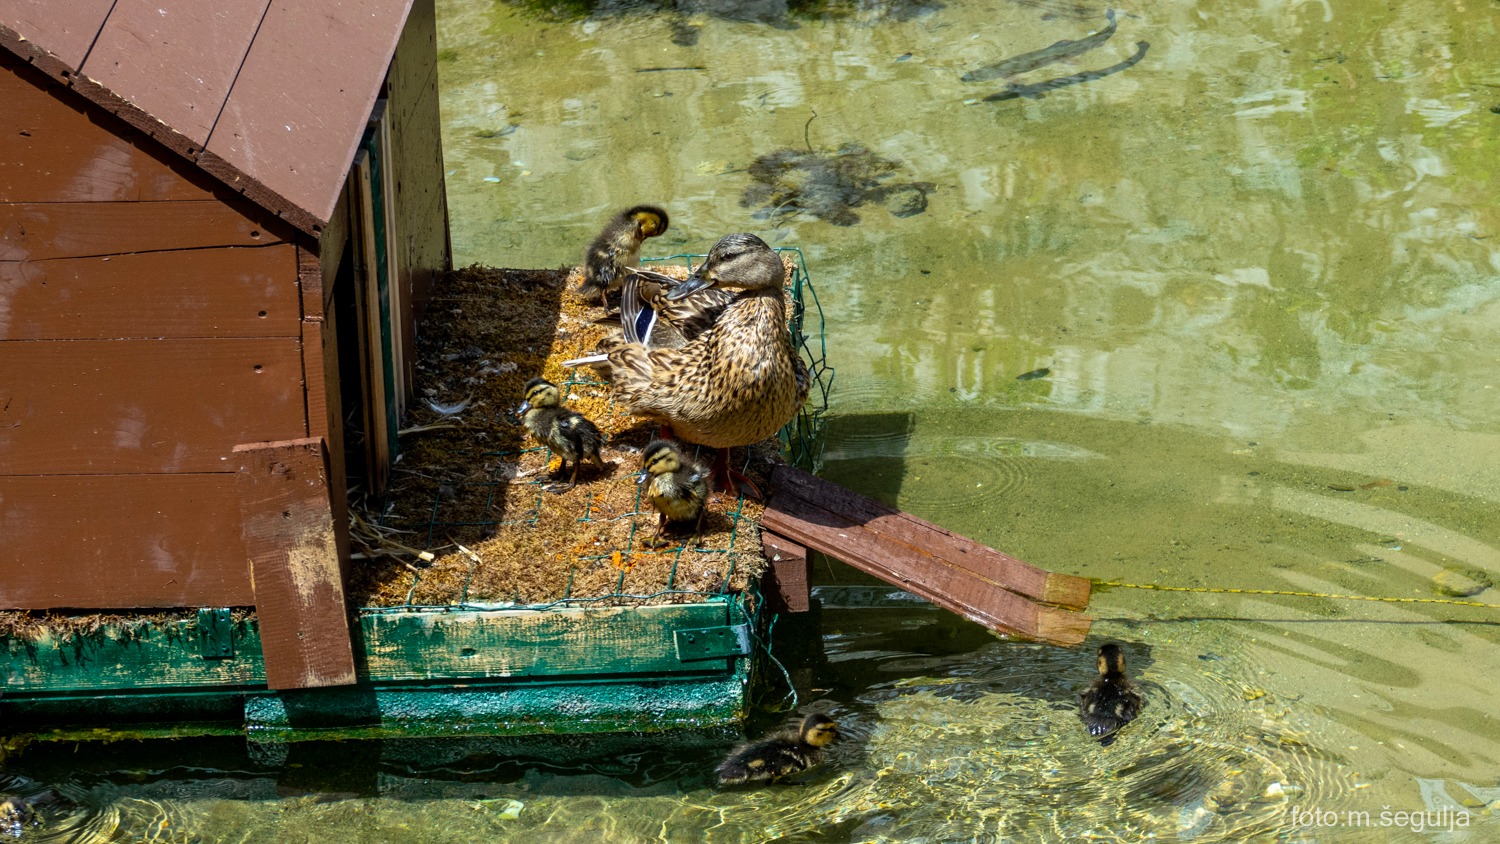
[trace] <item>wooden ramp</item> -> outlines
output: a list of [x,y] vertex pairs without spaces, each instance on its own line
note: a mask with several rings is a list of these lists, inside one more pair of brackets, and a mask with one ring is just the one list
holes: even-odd
[[806,610],[806,549],[813,548],[999,632],[1060,645],[1077,645],[1086,638],[1092,619],[1081,612],[1088,604],[1091,583],[1085,578],[1045,571],[928,522],[789,466],[778,467],[772,475],[772,494],[761,521],[766,556],[772,561],[767,591],[779,595],[783,610]]

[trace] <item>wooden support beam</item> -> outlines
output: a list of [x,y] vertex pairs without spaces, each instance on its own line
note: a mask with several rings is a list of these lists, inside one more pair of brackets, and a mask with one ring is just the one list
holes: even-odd
[[784,537],[763,531],[761,536],[764,556],[769,560],[770,565],[763,579],[763,591],[770,611],[778,613],[801,613],[810,610],[809,563],[806,547]]
[[997,631],[1062,645],[1076,645],[1085,639],[1092,620],[1079,612],[1032,602],[1045,596],[1057,604],[1062,596],[1072,608],[1087,605],[1088,582],[1081,578],[1049,573],[794,468],[782,466],[772,476],[774,492],[762,518],[762,529],[821,551]]
[[234,447],[243,536],[249,558],[262,641],[268,688],[277,690],[354,684],[356,680],[340,557],[332,518],[326,448],[321,437],[288,441],[239,445]]

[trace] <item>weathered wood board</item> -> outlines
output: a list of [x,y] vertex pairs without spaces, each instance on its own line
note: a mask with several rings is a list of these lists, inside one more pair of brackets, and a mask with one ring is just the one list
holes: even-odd
[[231,3],[205,3],[200,0],[155,0],[140,2],[117,2],[81,69],[83,73],[201,146],[206,142],[265,13],[269,0],[243,0]]
[[130,129],[125,122],[90,105],[87,101],[8,52],[0,48],[0,102],[5,104],[0,133],[0,202],[136,202],[213,200],[214,180],[148,138]]
[[300,341],[292,338],[257,339],[101,340],[79,341],[0,341],[0,372],[8,374],[0,386],[0,465],[8,475],[233,471],[229,452],[238,443],[298,438],[307,436]]
[[[724,601],[643,607],[555,608],[544,610],[365,612],[358,616],[354,638],[360,684],[446,683],[514,679],[530,684],[551,676],[573,681],[586,676],[621,679],[648,677],[653,679],[730,673],[746,656],[683,659],[677,648],[678,632],[724,628],[743,614]],[[0,639],[0,676],[8,695],[58,694],[176,687],[265,686],[267,681],[262,628],[254,619],[233,624],[232,659],[204,659],[194,621],[173,622],[162,629],[151,624],[36,640]]]
[[807,612],[810,608],[810,577],[808,552],[805,547],[780,536],[762,531],[763,554],[769,562],[769,566],[763,578],[762,591],[766,598],[772,612]]
[[8,206],[0,224],[0,261],[22,261],[228,246],[262,246],[283,242],[284,238],[228,205],[215,202],[87,203],[21,203]]
[[788,466],[777,468],[772,485],[789,497],[811,501],[895,542],[909,545],[946,563],[1030,599],[1074,609],[1082,609],[1088,605],[1091,586],[1086,578],[1046,571],[936,525]]
[[0,477],[0,605],[18,609],[246,606],[254,603],[239,521],[238,498],[233,473],[175,474]]
[[255,249],[224,248],[150,252],[99,257],[20,262],[0,261],[0,299],[6,306],[0,310],[0,341],[172,338],[297,337],[300,331],[294,246],[283,244]]
[[348,685],[356,681],[344,589],[344,576],[333,525],[326,456],[321,438],[306,438],[293,441],[237,445],[233,450],[238,463],[237,485],[243,536],[251,567],[268,687],[276,690]]
[[[1080,578],[1044,572],[1012,558],[996,561],[997,552],[791,467],[778,467],[771,482],[775,491],[762,518],[761,529],[826,553],[990,628],[1056,644],[1074,645],[1084,641],[1091,623],[1090,617],[1065,609],[1031,602],[1028,593],[1065,598],[1077,607],[1081,591],[1085,604],[1089,582]],[[1026,569],[1042,572],[1042,579],[1026,573]]]
[[440,614],[371,614],[364,617],[364,671],[370,676],[393,680],[430,680],[442,678],[486,678],[589,674],[672,674],[724,670],[726,657],[683,660],[675,649],[675,631],[724,627],[725,607],[720,603],[632,607],[555,609],[540,613],[533,611],[456,611]]
[[57,0],[10,0],[0,7],[0,22],[32,41],[45,44],[46,48],[74,68],[81,64],[100,29],[115,4],[115,0],[71,0],[67,5],[67,15],[56,14]]
[[[295,0],[272,0],[207,143],[207,151],[238,170],[251,175],[272,192],[321,221],[328,221],[380,86],[378,82],[388,66],[412,0],[377,0],[344,6],[309,4]],[[371,67],[381,68],[372,86]]]

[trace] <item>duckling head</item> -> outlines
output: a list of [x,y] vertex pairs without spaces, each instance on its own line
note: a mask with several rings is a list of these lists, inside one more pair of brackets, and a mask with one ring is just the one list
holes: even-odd
[[533,408],[558,407],[561,402],[560,394],[556,386],[542,377],[530,379],[525,386],[524,400],[516,411],[518,415],[524,415]]
[[799,732],[799,737],[801,741],[810,746],[820,748],[825,747],[835,741],[840,736],[836,722],[830,717],[821,713],[815,713],[807,716],[802,721]]
[[1100,675],[1115,674],[1124,674],[1126,667],[1125,657],[1118,644],[1109,643],[1100,647],[1098,653],[1098,670]]
[[674,288],[667,296],[667,300],[679,300],[705,287],[714,286],[732,289],[749,290],[779,287],[784,279],[785,269],[778,254],[758,237],[747,233],[737,233],[724,236],[711,249],[703,264],[685,281]]
[[658,439],[650,442],[642,452],[642,470],[638,477],[638,482],[643,483],[650,477],[676,472],[683,464],[683,456],[678,446],[671,441]]
[[667,212],[660,207],[648,205],[639,205],[628,209],[621,214],[622,218],[634,221],[638,238],[643,239],[657,236],[662,234],[668,229],[669,219]]

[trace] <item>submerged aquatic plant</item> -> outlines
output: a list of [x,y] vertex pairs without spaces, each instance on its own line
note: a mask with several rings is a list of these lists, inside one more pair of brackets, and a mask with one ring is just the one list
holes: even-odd
[[760,207],[755,217],[762,219],[807,213],[833,225],[852,226],[861,219],[854,209],[871,202],[884,203],[892,215],[904,217],[922,213],[927,208],[927,195],[935,186],[929,182],[892,181],[902,166],[900,162],[879,156],[858,143],[848,143],[830,152],[783,149],[756,157],[748,169],[752,182],[745,188],[740,201],[742,208]]

